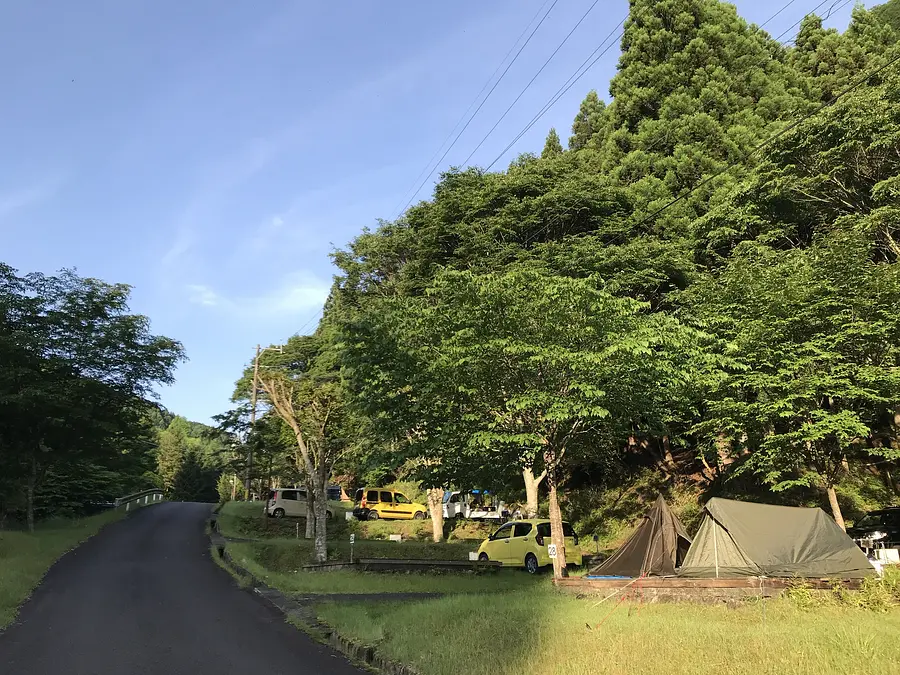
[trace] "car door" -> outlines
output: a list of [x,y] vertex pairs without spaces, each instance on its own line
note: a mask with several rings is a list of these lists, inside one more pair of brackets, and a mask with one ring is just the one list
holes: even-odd
[[518,522],[514,524],[509,546],[509,558],[511,564],[524,565],[525,557],[530,550],[530,545],[533,540],[533,524],[525,522]]
[[491,561],[499,561],[505,564],[509,564],[512,561],[510,551],[510,543],[513,532],[514,523],[507,523],[494,532],[489,539],[484,549]]
[[395,507],[393,501],[393,493],[390,491],[380,491],[379,494],[380,506],[379,511],[382,517],[391,518],[396,518],[395,511]]
[[281,491],[280,500],[280,506],[284,511],[286,516],[295,517],[299,516],[298,511],[297,490],[286,489]]
[[395,518],[412,519],[414,515],[414,509],[411,500],[401,493],[395,491],[394,496],[394,500]]
[[296,492],[295,512],[290,515],[306,518],[308,509],[307,494],[305,489],[298,489]]
[[577,536],[574,530],[568,522],[563,522],[563,531],[566,550],[566,560],[567,564],[577,564],[581,562],[581,553]]

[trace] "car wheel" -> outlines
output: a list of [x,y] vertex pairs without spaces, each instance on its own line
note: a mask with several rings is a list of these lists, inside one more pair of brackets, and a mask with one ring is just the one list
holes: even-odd
[[479,562],[488,562],[490,561],[489,556],[485,553],[481,553],[478,558]]
[[525,567],[529,574],[537,574],[540,569],[537,558],[534,554],[530,553],[525,557],[524,564],[525,562]]
[[414,514],[413,518],[416,520],[423,520],[425,516],[424,512],[419,511]]
[[378,520],[380,516],[379,516],[378,512],[374,511],[370,511],[367,517],[367,520],[372,521]]
[[283,508],[278,508],[274,510],[272,515],[276,518],[282,518],[285,516],[285,512]]
[[463,520],[464,518],[464,517],[463,513],[459,513],[455,514],[455,519],[458,520]]

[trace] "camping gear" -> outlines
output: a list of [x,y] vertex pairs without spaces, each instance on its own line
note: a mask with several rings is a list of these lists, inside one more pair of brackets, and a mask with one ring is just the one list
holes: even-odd
[[859,578],[872,575],[874,570],[865,555],[835,521],[818,508],[801,508],[742,502],[713,497],[705,506],[703,520],[679,572],[679,577],[722,578],[747,576]]
[[645,515],[642,523],[634,533],[612,556],[590,571],[590,577],[599,576],[616,577],[665,576],[674,575],[676,567],[680,564],[691,544],[691,540],[681,522],[669,509],[663,497],[659,496],[650,511]]

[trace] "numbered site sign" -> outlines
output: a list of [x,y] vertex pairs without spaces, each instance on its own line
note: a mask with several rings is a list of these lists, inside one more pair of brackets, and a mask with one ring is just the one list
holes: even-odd
[[355,534],[350,534],[350,542],[352,545],[355,541]]
[[557,547],[556,545],[552,543],[548,545],[548,554],[549,558],[554,559],[557,557]]

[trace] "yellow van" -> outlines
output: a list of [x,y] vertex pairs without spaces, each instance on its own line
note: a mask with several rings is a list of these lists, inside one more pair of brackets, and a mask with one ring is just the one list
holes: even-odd
[[[537,573],[541,567],[552,564],[547,547],[551,544],[550,521],[546,519],[514,520],[502,526],[483,542],[478,550],[479,561],[500,561],[504,566],[523,567],[531,574]],[[577,536],[569,523],[564,521],[563,526],[567,565],[582,565],[583,557]]]
[[356,491],[356,506],[353,511],[353,515],[360,520],[397,519],[415,519],[420,520],[425,518],[428,509],[423,505],[413,502],[401,492],[383,488],[361,488]]

